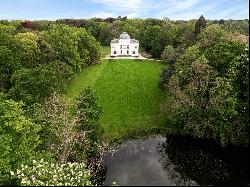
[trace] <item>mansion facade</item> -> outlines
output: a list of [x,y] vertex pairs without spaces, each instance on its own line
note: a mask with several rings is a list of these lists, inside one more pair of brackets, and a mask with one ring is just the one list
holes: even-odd
[[125,32],[123,32],[120,36],[120,38],[118,39],[114,39],[110,42],[111,48],[111,57],[122,56],[129,56],[138,57],[139,55],[138,50],[139,52],[139,41],[134,39],[130,39],[130,36]]

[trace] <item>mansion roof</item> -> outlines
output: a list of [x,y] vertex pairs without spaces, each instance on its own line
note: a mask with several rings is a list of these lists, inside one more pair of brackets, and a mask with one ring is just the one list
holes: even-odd
[[124,32],[120,35],[120,39],[130,39],[130,36],[125,32]]
[[130,44],[131,43],[139,43],[138,40],[132,39],[129,38],[131,37],[125,32],[123,32],[120,36],[120,38],[119,39],[115,39],[111,40],[110,44],[111,43],[119,43],[119,41],[125,39],[125,40],[130,39]]

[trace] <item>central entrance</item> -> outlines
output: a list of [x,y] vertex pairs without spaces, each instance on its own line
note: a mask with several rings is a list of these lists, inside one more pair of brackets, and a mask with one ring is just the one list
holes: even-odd
[[129,55],[129,50],[125,49],[121,50],[121,55]]
[[124,56],[129,55],[129,45],[123,45],[121,48],[121,55],[123,56],[126,55]]

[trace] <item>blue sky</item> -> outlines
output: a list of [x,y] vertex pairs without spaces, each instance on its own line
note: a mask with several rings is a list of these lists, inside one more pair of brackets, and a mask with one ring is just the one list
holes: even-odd
[[248,10],[249,0],[88,0],[14,0],[0,0],[0,19],[19,19],[23,20],[27,19],[32,20],[36,20],[47,19],[52,20],[66,18],[85,18],[98,17],[105,18],[109,17],[126,16],[129,18],[162,18],[167,17],[173,20],[183,19],[181,20],[196,19],[202,14],[204,15],[206,19],[245,19],[249,17],[249,8]]

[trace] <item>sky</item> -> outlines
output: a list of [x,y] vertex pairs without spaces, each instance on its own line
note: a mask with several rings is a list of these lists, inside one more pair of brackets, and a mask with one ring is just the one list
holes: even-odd
[[95,18],[93,17],[104,18],[111,17],[126,16],[129,18],[157,18],[161,19],[166,17],[172,20],[181,20],[198,19],[203,14],[206,19],[248,19],[249,15],[249,0],[0,0],[0,19],[14,20],[18,19],[19,20],[53,20],[67,18],[81,19]]

